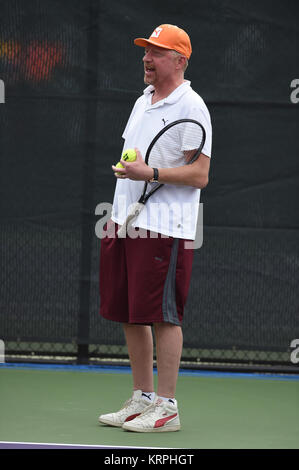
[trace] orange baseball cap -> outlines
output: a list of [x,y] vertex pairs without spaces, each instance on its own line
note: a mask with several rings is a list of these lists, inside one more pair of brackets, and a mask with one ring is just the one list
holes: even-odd
[[143,47],[146,47],[150,44],[159,47],[167,49],[174,50],[185,56],[189,59],[191,55],[192,51],[191,42],[189,37],[187,33],[182,29],[174,25],[168,24],[162,24],[156,28],[148,39],[142,38],[136,38],[134,41],[135,45]]

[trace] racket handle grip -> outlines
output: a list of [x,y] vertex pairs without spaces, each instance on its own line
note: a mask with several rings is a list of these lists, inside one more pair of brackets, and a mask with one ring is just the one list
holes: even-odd
[[137,218],[144,206],[145,205],[139,202],[136,202],[133,207],[122,226],[118,229],[117,234],[118,238],[126,238],[127,232],[128,229],[134,219]]

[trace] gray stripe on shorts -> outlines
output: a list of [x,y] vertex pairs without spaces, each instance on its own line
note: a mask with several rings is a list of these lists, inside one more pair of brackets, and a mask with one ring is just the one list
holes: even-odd
[[176,272],[177,262],[179,243],[179,239],[174,239],[173,242],[168,270],[163,292],[163,301],[162,305],[163,317],[163,321],[171,323],[177,325],[181,325],[178,316],[176,302]]

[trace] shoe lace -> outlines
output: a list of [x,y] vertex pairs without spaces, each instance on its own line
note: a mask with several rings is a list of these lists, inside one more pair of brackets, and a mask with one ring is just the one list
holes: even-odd
[[127,400],[126,401],[121,408],[121,410],[127,408],[131,407],[133,403],[133,399],[132,397]]
[[142,416],[146,414],[146,415],[155,413],[157,407],[158,407],[162,404],[154,402],[156,403],[149,404],[149,406],[148,406],[141,412],[140,417],[142,414]]

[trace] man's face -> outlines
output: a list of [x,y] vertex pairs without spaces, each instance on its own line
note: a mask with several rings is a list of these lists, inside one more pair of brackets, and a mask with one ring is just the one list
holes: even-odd
[[163,82],[173,76],[175,70],[176,59],[173,53],[173,51],[154,46],[149,46],[145,48],[145,53],[143,58],[144,66],[144,80],[145,84],[149,85],[153,85],[157,86],[159,83]]

